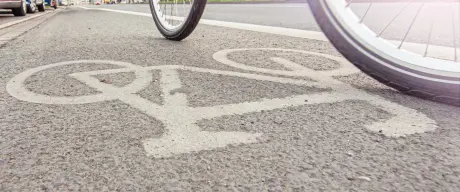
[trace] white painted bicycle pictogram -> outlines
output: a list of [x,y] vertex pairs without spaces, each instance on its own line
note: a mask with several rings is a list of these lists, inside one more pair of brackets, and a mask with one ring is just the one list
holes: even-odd
[[[265,110],[272,110],[292,106],[297,106],[324,103],[334,103],[349,100],[359,100],[366,101],[392,114],[392,118],[382,122],[376,122],[365,127],[372,131],[381,131],[384,135],[395,137],[435,130],[437,127],[436,122],[425,115],[417,111],[360,90],[333,78],[335,76],[348,75],[359,72],[349,62],[342,58],[320,53],[288,49],[264,48],[255,48],[251,49],[232,49],[224,50],[214,53],[213,58],[222,63],[242,70],[263,73],[268,75],[262,75],[245,72],[226,71],[204,68],[176,65],[167,65],[143,67],[126,62],[95,60],[69,61],[42,66],[25,71],[12,78],[7,85],[7,91],[14,97],[20,100],[36,103],[49,104],[86,104],[96,102],[112,100],[119,100],[162,122],[165,127],[166,133],[159,139],[147,139],[143,141],[144,148],[148,156],[159,157],[169,157],[179,154],[195,152],[203,150],[211,150],[233,144],[248,144],[257,142],[262,133],[232,132],[213,132],[201,131],[196,122],[200,120],[230,115],[238,115]],[[179,70],[192,72],[224,75],[263,81],[267,81],[311,87],[330,88],[328,92],[298,95],[283,98],[265,99],[258,101],[202,107],[189,107],[186,93],[173,93],[182,86],[179,76]],[[35,73],[55,67],[80,64],[111,64],[122,68],[74,73],[69,76],[101,92],[100,94],[69,97],[61,97],[45,95],[32,92],[24,87],[24,82]],[[340,68],[327,71],[316,71],[280,57],[269,58],[289,69],[289,71],[260,68],[239,63],[228,59],[228,54],[239,51],[249,51],[251,50],[260,50],[298,53],[319,56],[334,60],[340,63]],[[136,93],[146,88],[153,80],[153,71],[159,71],[161,75],[160,83],[164,103],[160,105],[143,98]],[[94,76],[98,75],[122,73],[125,72],[134,72],[136,79],[124,87],[119,87],[101,82]],[[302,76],[307,77],[315,81],[308,81],[294,78],[278,77],[273,75],[279,75],[295,77]]]

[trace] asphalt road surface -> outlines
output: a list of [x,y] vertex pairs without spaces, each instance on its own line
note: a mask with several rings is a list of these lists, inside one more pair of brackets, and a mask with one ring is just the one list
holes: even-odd
[[[353,3],[350,5],[358,17],[362,18],[367,10],[367,13],[363,22],[373,31],[377,34],[384,30],[381,36],[388,39],[401,41],[409,30],[405,41],[427,44],[426,43],[453,47],[454,39],[458,46],[460,43],[460,18],[458,4],[444,3],[419,3],[415,2],[408,4],[403,2],[401,3],[373,3],[371,8],[369,3]],[[207,4],[203,17],[205,19],[262,25],[316,31],[320,31],[319,27],[312,16],[307,4]],[[102,5],[97,7],[109,9],[129,11],[146,13],[150,13],[149,5],[145,4],[129,5],[122,4],[118,5]]]
[[0,50],[0,191],[458,191],[460,187],[460,149],[459,108],[408,96],[381,85],[360,72],[341,57],[327,41],[296,37],[289,33],[274,34],[262,27],[255,30],[248,30],[204,24],[199,25],[193,34],[182,42],[167,41],[161,36],[148,16],[73,7],[60,12],[26,33],[4,44]]

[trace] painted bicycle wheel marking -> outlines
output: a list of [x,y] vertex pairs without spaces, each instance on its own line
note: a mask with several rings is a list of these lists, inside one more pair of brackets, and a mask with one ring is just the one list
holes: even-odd
[[[262,133],[233,132],[213,132],[201,131],[196,122],[226,115],[238,115],[265,110],[272,110],[286,107],[325,103],[333,103],[348,100],[363,100],[381,108],[394,115],[393,117],[383,122],[376,122],[366,126],[369,130],[380,131],[387,136],[395,137],[435,130],[437,127],[436,122],[417,111],[386,100],[378,96],[370,94],[334,79],[333,76],[352,74],[358,72],[350,63],[342,58],[319,53],[287,49],[261,48],[263,49],[242,49],[224,50],[217,52],[213,55],[214,59],[224,64],[244,70],[265,73],[270,75],[261,75],[257,74],[174,65],[170,65],[143,67],[124,62],[95,60],[71,61],[47,65],[28,70],[15,76],[7,85],[7,90],[11,95],[20,100],[36,103],[51,104],[84,104],[112,100],[119,100],[162,122],[165,126],[166,133],[159,139],[149,139],[143,140],[144,148],[148,156],[158,157],[170,157],[174,155],[214,149],[224,147],[230,144],[248,144],[257,142]],[[179,70],[192,72],[216,74],[257,80],[299,85],[308,87],[331,88],[332,92],[298,95],[283,98],[265,99],[258,101],[203,107],[189,107],[187,95],[183,93],[176,93],[172,94],[175,89],[181,88],[182,84],[178,75]],[[24,87],[24,83],[27,78],[38,72],[55,67],[77,64],[111,64],[122,68],[75,73],[68,75],[101,92],[100,94],[84,96],[68,97],[57,97],[33,93]],[[341,68],[328,71],[316,71],[282,58],[276,57],[270,59],[291,70],[287,71],[267,69],[254,67],[229,60],[227,55],[233,51],[261,50],[291,52],[320,56],[340,62]],[[143,98],[136,93],[146,88],[153,80],[152,71],[159,71],[161,76],[160,83],[164,103],[160,105]],[[136,77],[134,81],[123,87],[119,87],[101,82],[93,76],[105,74],[114,74],[122,72],[134,72]],[[299,76],[305,76],[317,82],[289,78],[275,77],[271,75]]]

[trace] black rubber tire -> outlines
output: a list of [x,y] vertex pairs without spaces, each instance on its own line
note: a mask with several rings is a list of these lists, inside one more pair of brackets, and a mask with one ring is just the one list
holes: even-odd
[[[387,58],[392,56],[387,55],[384,57],[368,49],[357,41],[345,30],[339,24],[331,15],[327,7],[322,0],[309,0],[308,2],[311,10],[319,26],[337,50],[346,58],[358,68],[366,74],[386,85],[407,94],[413,95],[422,98],[441,102],[458,106],[460,106],[460,77],[448,77],[425,73],[401,66],[396,63],[394,57],[390,62]],[[428,80],[424,78],[415,77],[390,68],[383,64],[388,64],[393,67],[397,67],[402,70],[407,71],[420,76],[457,82],[457,84]]]
[[162,35],[166,38],[170,40],[179,41],[189,36],[193,31],[196,27],[204,11],[206,4],[207,0],[194,0],[188,16],[187,18],[182,25],[175,30],[173,31],[167,29],[163,26],[162,25],[154,9],[154,5],[152,0],[149,0],[150,9],[154,20],[155,24]]
[[13,9],[12,11],[15,17],[16,16],[25,16],[27,13],[27,6],[25,2],[26,2],[26,0],[22,0],[21,3],[21,7]]
[[45,3],[40,4],[42,5],[37,5],[38,11],[40,12],[44,12],[45,10]]
[[32,14],[36,12],[37,10],[36,6],[35,6],[31,4],[27,5],[27,13],[28,13]]

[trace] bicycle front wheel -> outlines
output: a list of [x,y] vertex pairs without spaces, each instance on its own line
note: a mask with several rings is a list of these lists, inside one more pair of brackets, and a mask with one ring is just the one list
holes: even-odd
[[158,29],[163,36],[168,39],[172,40],[179,41],[185,38],[191,34],[197,25],[201,17],[205,7],[207,0],[150,0],[149,2],[152,15],[155,23]]
[[[373,11],[389,11],[388,4],[380,4],[381,7],[371,1],[364,4],[360,1],[344,0],[309,0],[309,5],[316,20],[325,34],[338,51],[352,63],[365,73],[384,84],[403,92],[423,98],[456,105],[460,105],[460,65],[457,50],[457,38],[455,24],[459,24],[458,17],[459,10],[451,11],[452,7],[459,8],[459,4],[451,5],[446,3],[445,8],[454,15],[447,18],[452,19],[450,33],[452,42],[450,47],[430,45],[431,31],[426,32],[426,42],[408,43],[406,38],[412,29],[420,19],[421,13],[430,9],[424,2],[399,1],[400,8],[396,9],[393,15],[387,16],[387,22],[379,21],[384,24],[380,31],[373,30],[365,21],[366,17]],[[402,36],[398,40],[383,38],[382,34],[394,23],[410,5],[413,13],[404,26],[395,29],[402,31]],[[430,57],[429,51],[432,47],[441,47],[452,55],[451,57]],[[360,16],[352,8],[354,2],[358,2],[362,10]],[[432,29],[435,21],[428,21]],[[438,9],[444,5],[436,5]],[[390,4],[395,7],[398,4]],[[388,10],[382,10],[384,6]]]

